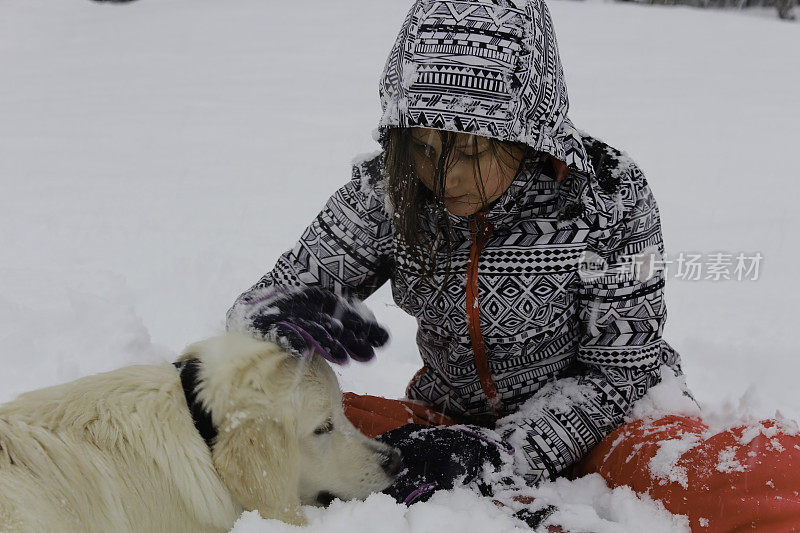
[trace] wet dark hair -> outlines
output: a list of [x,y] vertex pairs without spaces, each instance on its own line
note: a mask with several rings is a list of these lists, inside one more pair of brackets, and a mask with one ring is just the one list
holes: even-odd
[[[444,251],[447,258],[445,278],[449,276],[450,266],[449,255],[452,225],[443,200],[448,170],[457,162],[459,157],[455,148],[457,133],[435,129],[440,138],[442,148],[437,161],[431,170],[433,174],[433,187],[429,188],[419,179],[414,156],[415,142],[411,128],[389,128],[382,132],[380,142],[384,149],[384,166],[388,180],[387,193],[394,211],[395,237],[403,241],[410,255],[408,259],[420,267],[422,276],[432,276],[440,265],[437,256]],[[538,154],[535,150],[523,144],[490,139],[488,149],[498,163],[511,167],[517,164],[515,150],[522,150],[522,161]],[[479,158],[474,158],[473,162],[482,208],[487,208],[487,196],[482,177]],[[474,154],[478,152],[478,137],[472,136]],[[518,173],[519,167],[512,170]]]

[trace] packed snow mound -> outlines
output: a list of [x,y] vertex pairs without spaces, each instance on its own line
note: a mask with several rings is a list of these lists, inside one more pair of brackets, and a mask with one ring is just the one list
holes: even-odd
[[[382,494],[374,494],[362,502],[342,502],[337,500],[326,509],[304,507],[309,523],[306,527],[291,526],[276,520],[264,520],[255,512],[245,512],[232,529],[232,533],[274,533],[304,531],[311,533],[373,533],[378,527],[382,533],[440,533],[446,531],[456,531],[460,533],[511,533],[531,531],[526,524],[512,517],[510,509],[496,506],[489,498],[483,498],[468,490],[458,488],[436,493],[430,500],[407,507]],[[545,530],[547,524],[558,524],[572,533],[640,533],[645,530],[651,533],[672,533],[689,530],[687,518],[673,515],[665,510],[662,504],[645,496],[640,498],[628,488],[622,487],[610,490],[600,475],[591,475],[574,481],[560,480],[542,485],[532,493],[537,499],[534,505],[540,507],[551,504],[559,506],[559,510],[546,521],[540,529]]]

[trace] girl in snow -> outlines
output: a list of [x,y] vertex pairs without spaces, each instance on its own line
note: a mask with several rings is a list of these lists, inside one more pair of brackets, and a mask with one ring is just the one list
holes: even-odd
[[[417,340],[423,366],[408,384],[406,401],[346,394],[346,412],[358,428],[402,449],[406,469],[388,493],[408,504],[464,481],[487,495],[522,494],[526,487],[563,475],[600,471],[612,485],[627,484],[662,499],[671,511],[688,515],[694,526],[710,523],[716,528],[774,520],[771,496],[799,499],[780,479],[787,461],[728,475],[747,475],[749,484],[772,479],[770,496],[720,512],[717,505],[699,505],[708,487],[729,491],[722,498],[738,498],[729,480],[696,461],[675,471],[687,475],[660,478],[647,467],[661,440],[696,434],[696,452],[717,459],[719,443],[709,443],[701,422],[680,416],[623,425],[634,404],[665,377],[679,384],[679,356],[661,336],[665,320],[664,273],[657,263],[664,253],[658,208],[643,173],[627,155],[575,128],[568,117],[568,97],[550,15],[542,0],[417,0],[410,10],[386,64],[379,89],[383,113],[378,130],[382,152],[355,165],[352,179],[334,194],[292,250],[283,253],[274,268],[238,299],[228,313],[228,328],[270,339],[299,356],[311,350],[334,362],[369,359],[389,337],[359,302],[389,280],[396,304],[418,320]],[[757,438],[741,445],[743,455],[764,444]],[[534,503],[527,511],[532,524],[542,515]]]

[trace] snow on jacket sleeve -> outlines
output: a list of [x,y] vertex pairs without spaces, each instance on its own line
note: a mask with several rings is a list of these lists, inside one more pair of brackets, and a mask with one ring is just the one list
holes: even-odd
[[340,295],[364,299],[375,291],[388,279],[391,269],[391,219],[387,213],[381,184],[377,178],[380,171],[380,156],[354,166],[352,180],[335,192],[292,249],[282,254],[273,269],[266,273],[256,284],[239,296],[227,314],[229,329],[237,329],[231,323],[232,317],[239,315],[235,311],[247,295],[273,285],[312,286],[322,287]]
[[[666,314],[663,298],[664,270],[649,267],[646,259],[657,261],[664,254],[658,209],[644,176],[633,162],[619,173],[620,178],[613,194],[606,194],[607,182],[587,188],[588,199],[597,206],[596,230],[589,247],[608,264],[604,275],[593,278],[582,276],[578,292],[580,320],[582,329],[575,371],[571,377],[563,377],[548,384],[514,413],[498,421],[497,429],[515,448],[515,468],[531,485],[545,478],[552,478],[584,456],[602,439],[621,424],[635,402],[659,381],[662,361],[662,332]],[[637,276],[633,264],[642,265]]]

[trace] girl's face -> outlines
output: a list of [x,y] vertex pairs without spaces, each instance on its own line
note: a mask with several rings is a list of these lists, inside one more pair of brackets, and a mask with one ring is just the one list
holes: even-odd
[[472,215],[502,195],[513,181],[525,153],[524,148],[506,143],[497,150],[489,138],[463,133],[455,134],[455,142],[453,150],[446,162],[445,181],[438,191],[435,182],[436,169],[442,152],[442,144],[439,132],[433,129],[414,127],[411,131],[413,155],[417,176],[426,187],[442,198],[448,213],[459,216]]

